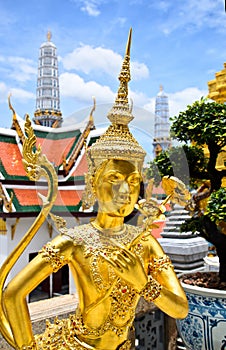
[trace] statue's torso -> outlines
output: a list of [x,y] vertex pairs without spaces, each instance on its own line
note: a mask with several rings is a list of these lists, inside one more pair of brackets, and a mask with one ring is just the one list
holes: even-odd
[[[110,339],[115,341],[120,343],[127,338],[129,328],[132,325],[135,314],[135,310],[139,297],[138,292],[134,290],[132,286],[117,275],[113,268],[101,255],[111,258],[119,248],[113,244],[109,238],[97,230],[90,224],[87,224],[67,230],[62,235],[67,239],[72,240],[75,247],[74,253],[70,263],[79,296],[79,307],[74,317],[72,317],[72,322],[75,326],[75,331],[79,339],[87,340],[88,337],[91,343],[95,344],[97,339],[100,339],[100,345]],[[139,228],[129,225],[125,225],[125,231],[117,235],[117,242],[127,246],[138,236],[140,232]],[[142,244],[138,244],[133,249],[140,258],[143,264],[143,248]]]

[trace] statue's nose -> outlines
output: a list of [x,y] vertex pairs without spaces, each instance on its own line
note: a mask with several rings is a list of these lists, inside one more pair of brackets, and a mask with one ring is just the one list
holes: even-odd
[[119,189],[119,193],[118,193],[120,201],[121,200],[123,200],[128,201],[129,199],[130,190],[127,182],[125,181],[123,181],[120,185]]

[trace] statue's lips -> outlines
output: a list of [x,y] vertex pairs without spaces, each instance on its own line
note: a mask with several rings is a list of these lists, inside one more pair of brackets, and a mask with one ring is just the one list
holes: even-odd
[[126,205],[130,204],[130,200],[129,199],[127,200],[117,200],[113,202],[117,205]]

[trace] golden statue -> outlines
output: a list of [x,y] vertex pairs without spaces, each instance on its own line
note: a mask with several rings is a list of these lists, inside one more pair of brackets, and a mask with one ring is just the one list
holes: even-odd
[[[158,242],[151,234],[151,228],[155,219],[164,212],[164,205],[159,206],[151,200],[149,206],[144,200],[137,203],[140,190],[142,164],[145,156],[145,152],[129,131],[128,124],[133,118],[128,102],[128,92],[131,33],[130,32],[125,57],[119,78],[120,84],[115,103],[108,116],[111,124],[105,133],[87,151],[89,170],[86,176],[86,189],[84,199],[84,208],[93,205],[95,198],[98,202],[98,215],[91,223],[68,229],[64,220],[51,214],[60,232],[58,236],[44,246],[36,257],[16,276],[12,279],[3,291],[3,285],[9,270],[18,258],[39,228],[50,211],[56,196],[57,179],[53,169],[39,149],[33,153],[35,138],[28,119],[26,123],[27,138],[24,145],[24,161],[28,174],[34,179],[44,175],[50,180],[48,198],[43,198],[44,202],[41,213],[22,241],[6,261],[0,271],[1,289],[0,330],[7,341],[16,349],[57,350],[77,350],[88,349],[111,350],[128,350],[132,347],[128,336],[134,320],[136,306],[141,296],[158,307],[173,318],[185,318],[188,311],[188,303],[184,292],[177,278],[170,260],[164,253]],[[75,281],[79,298],[79,304],[74,314],[67,319],[61,320],[56,319],[53,324],[47,323],[47,330],[42,335],[33,335],[26,297],[36,286],[52,273],[57,271],[65,264],[69,265]],[[186,201],[189,196],[184,186],[177,179],[164,178],[164,186],[169,199],[177,201]],[[133,211],[135,204],[148,219],[142,227],[124,224],[124,218]]]

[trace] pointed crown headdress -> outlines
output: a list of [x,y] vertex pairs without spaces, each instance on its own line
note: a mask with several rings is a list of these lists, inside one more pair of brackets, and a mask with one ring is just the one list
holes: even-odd
[[120,84],[115,102],[112,108],[109,112],[107,116],[111,123],[111,124],[106,131],[87,151],[88,160],[93,164],[91,166],[96,169],[104,161],[108,159],[117,159],[131,161],[137,164],[140,169],[141,169],[146,153],[131,133],[128,126],[129,122],[134,119],[128,101],[128,83],[130,80],[130,53],[132,30],[131,28],[130,30],[125,55],[119,77]]

